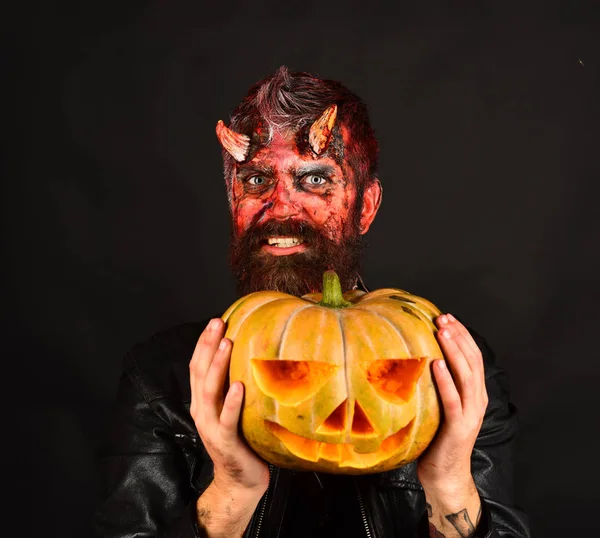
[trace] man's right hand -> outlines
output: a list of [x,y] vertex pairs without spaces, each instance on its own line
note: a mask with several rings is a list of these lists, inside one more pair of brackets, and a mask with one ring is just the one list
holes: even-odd
[[[198,501],[199,521],[211,535],[221,535],[221,528],[245,527],[269,483],[269,472],[267,464],[255,454],[239,436],[238,425],[243,399],[244,388],[242,382],[233,382],[224,397],[224,386],[231,354],[232,342],[224,337],[225,323],[219,318],[214,318],[199,337],[190,365],[191,404],[190,411],[203,443],[214,465],[214,478],[211,484]],[[215,532],[211,533],[209,529],[216,523]]]

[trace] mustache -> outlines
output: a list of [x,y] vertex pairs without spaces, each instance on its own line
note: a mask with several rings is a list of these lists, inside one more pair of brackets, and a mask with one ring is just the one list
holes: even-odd
[[237,241],[246,245],[245,250],[253,250],[259,248],[270,237],[298,237],[307,243],[328,242],[329,240],[321,231],[315,228],[305,221],[293,220],[280,221],[271,220],[261,223],[252,224]]

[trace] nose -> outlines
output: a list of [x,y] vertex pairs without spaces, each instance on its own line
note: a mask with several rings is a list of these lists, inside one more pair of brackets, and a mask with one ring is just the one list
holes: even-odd
[[294,200],[290,192],[290,187],[286,186],[283,182],[279,182],[277,185],[275,190],[270,198],[271,206],[268,211],[268,215],[273,218],[283,220],[297,216],[300,212],[300,206],[298,202]]
[[[375,434],[376,432],[371,422],[363,408],[357,400],[352,401],[345,399],[327,418],[317,431],[320,433],[340,433],[350,431],[351,434],[361,436],[367,436]],[[351,423],[348,422],[351,416]]]

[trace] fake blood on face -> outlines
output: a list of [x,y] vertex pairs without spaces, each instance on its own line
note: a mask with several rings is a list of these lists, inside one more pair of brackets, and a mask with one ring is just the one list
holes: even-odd
[[[320,230],[335,242],[340,242],[347,232],[350,214],[356,195],[355,182],[347,180],[348,172],[344,171],[334,159],[326,155],[319,157],[299,152],[292,137],[286,137],[276,134],[270,144],[259,151],[249,162],[238,165],[232,186],[232,209],[234,221],[234,231],[237,237],[254,224],[263,223],[270,220],[283,221],[290,219],[305,223]],[[288,255],[303,251],[302,237],[298,237],[299,245],[288,240],[275,244],[264,243],[263,250],[271,255]]]

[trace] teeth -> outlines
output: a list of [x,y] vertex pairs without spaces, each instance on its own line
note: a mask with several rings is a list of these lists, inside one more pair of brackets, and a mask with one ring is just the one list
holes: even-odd
[[276,246],[280,248],[284,248],[296,246],[302,242],[301,239],[294,237],[274,237],[267,240],[269,245]]

